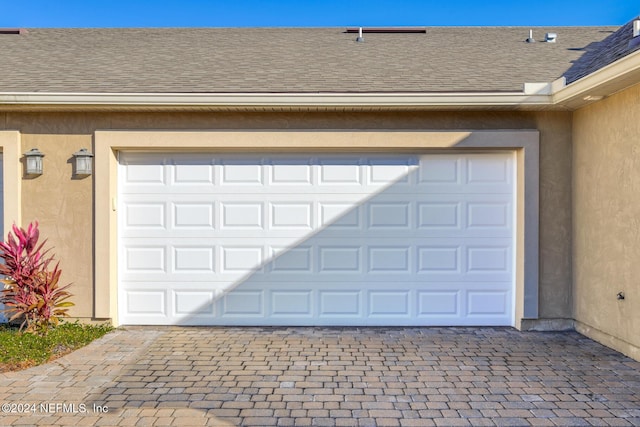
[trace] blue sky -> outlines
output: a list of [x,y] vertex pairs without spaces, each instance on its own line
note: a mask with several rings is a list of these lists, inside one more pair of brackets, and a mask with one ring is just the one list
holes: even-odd
[[529,26],[562,25],[621,25],[640,14],[640,3],[636,0],[499,0],[495,1],[459,0],[225,0],[0,0],[0,27],[174,27],[315,26],[363,26],[500,25]]

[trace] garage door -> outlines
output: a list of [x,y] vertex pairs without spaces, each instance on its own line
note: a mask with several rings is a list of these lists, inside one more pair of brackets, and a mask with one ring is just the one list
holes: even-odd
[[510,152],[409,155],[234,155],[121,153],[119,176],[119,322],[125,324],[245,325],[512,325],[514,313],[514,154]]

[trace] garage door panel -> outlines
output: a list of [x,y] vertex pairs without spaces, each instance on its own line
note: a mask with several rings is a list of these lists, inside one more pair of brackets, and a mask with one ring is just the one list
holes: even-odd
[[263,270],[264,258],[264,247],[255,245],[245,244],[228,244],[220,247],[220,276],[229,275],[232,277],[249,273],[257,273]]
[[[301,226],[292,229],[278,228],[263,229],[257,228],[253,229],[229,228],[224,229],[208,228],[210,229],[182,226],[179,230],[182,238],[193,238],[214,239],[221,241],[228,239],[255,239],[274,238],[288,246],[294,245],[303,240],[338,239],[342,240],[351,239],[398,239],[398,232],[396,227],[377,227],[372,230],[362,231],[362,228],[358,228],[347,225],[339,225],[335,226],[310,230]],[[469,239],[485,239],[493,237],[508,239],[512,231],[508,229],[499,230],[478,227],[471,230],[458,230],[447,232],[442,230],[420,229],[403,230],[414,239],[449,239],[453,242],[459,241],[467,235]],[[176,229],[172,228],[168,230],[160,227],[127,228],[123,226],[121,232],[122,238],[131,239],[146,238],[153,239],[171,238],[175,233]]]
[[168,259],[167,248],[164,244],[152,245],[146,244],[144,245],[136,245],[126,246],[123,251],[123,270],[125,273],[142,274],[163,274],[168,272],[167,267],[170,261]]
[[344,318],[355,319],[364,317],[363,307],[364,309],[364,291],[360,289],[353,289],[349,290],[341,289],[328,289],[324,288],[318,291],[318,314],[320,318],[331,319],[337,319]]
[[171,207],[171,220],[170,222],[172,229],[180,229],[185,228],[201,230],[207,230],[214,229],[216,216],[215,211],[216,207],[214,203],[205,201],[198,202],[192,201],[193,202],[186,201],[184,202],[176,202],[170,203]]
[[455,289],[453,290],[442,289],[438,290],[419,290],[417,293],[417,317],[436,320],[443,318],[447,318],[451,320],[455,319],[461,316],[463,305],[462,297],[463,291]]
[[127,167],[125,177],[124,175],[125,182],[124,180],[125,185],[131,185],[138,186],[143,185],[149,187],[159,187],[167,185],[166,173],[166,169],[163,165],[159,165],[151,163],[145,163],[141,162],[141,163],[132,164]]
[[430,324],[436,325],[513,324],[513,155],[509,153],[474,154],[266,156],[122,153],[119,187],[120,281],[120,322],[152,324],[393,325]]
[[285,230],[298,229],[310,230],[314,228],[315,224],[315,214],[314,203],[310,202],[272,202],[268,204],[269,208],[268,219],[268,228],[275,230],[281,229]]
[[456,155],[441,155],[439,156],[425,156],[420,159],[419,178],[419,183],[455,184],[458,185],[463,182],[464,163],[466,159]]
[[169,185],[181,187],[202,187],[212,185],[216,183],[215,176],[215,169],[212,160],[199,158],[190,158],[188,163],[176,164],[168,168],[171,172]]
[[406,202],[390,201],[377,201],[369,202],[365,205],[367,214],[367,222],[366,226],[368,230],[396,228],[406,229],[410,229],[412,220],[410,213],[410,203]]
[[394,274],[392,275],[405,274],[412,274],[413,264],[412,248],[408,246],[386,246],[371,246],[367,247],[367,272],[371,274]]
[[[503,290],[488,284],[483,287],[491,290],[477,291],[463,283],[450,284],[434,283],[427,287],[420,283],[407,283],[399,289],[392,289],[386,284],[370,284],[367,288],[353,287],[353,283],[345,282],[329,284],[316,282],[308,284],[308,290],[304,290],[302,285],[290,289],[280,287],[271,291],[262,291],[258,284],[251,284],[230,292],[228,296],[255,296],[248,308],[241,304],[233,314],[248,313],[256,317],[269,316],[285,296],[298,300],[300,307],[292,307],[290,313],[281,313],[284,317],[293,313],[301,313],[300,324],[314,324],[307,322],[317,319],[327,320],[332,324],[348,324],[352,322],[359,325],[382,324],[383,319],[392,319],[393,324],[412,324],[412,318],[422,319],[421,324],[452,324],[452,319],[457,319],[454,324],[475,325],[484,325],[488,317],[496,317],[500,319],[497,324],[508,322],[511,317],[510,292],[507,285]],[[308,301],[316,301],[307,313]]]
[[468,303],[468,314],[475,317],[489,316],[488,317],[505,313],[509,304],[508,298],[509,298],[508,292],[504,291],[497,291],[484,290],[480,291],[470,291],[467,293]]
[[363,169],[360,165],[360,160],[357,158],[349,158],[338,157],[334,158],[324,158],[319,161],[318,186],[360,186],[364,185],[364,178]]
[[203,273],[214,274],[219,269],[216,263],[216,250],[215,246],[205,246],[200,243],[188,245],[189,244],[181,242],[179,245],[172,246],[173,253],[173,257],[171,265],[171,271],[181,274],[199,274]]
[[466,182],[473,185],[481,184],[483,185],[492,184],[499,185],[503,184],[508,185],[512,185],[513,174],[511,169],[512,163],[508,155],[501,156],[486,156],[482,157],[478,156],[468,158],[466,164],[467,164],[466,175]]
[[469,244],[466,248],[466,271],[470,274],[490,274],[497,279],[496,273],[510,274],[512,265],[511,258],[511,249],[509,245],[483,244]]
[[367,316],[369,319],[384,318],[408,319],[412,316],[410,304],[410,291],[406,290],[395,290],[373,290],[368,292],[368,299]]
[[256,289],[254,290],[233,290],[225,294],[221,299],[221,316],[224,318],[263,318],[265,314],[264,296],[265,292],[263,289]]
[[135,316],[144,316],[152,318],[159,318],[166,317],[168,312],[167,305],[167,290],[146,289],[133,286],[121,295],[124,297],[120,303],[124,305],[128,314]]
[[[185,237],[239,237],[250,237],[302,238],[320,232],[327,237],[344,237],[393,238],[400,231],[411,231],[411,235],[422,238],[508,238],[513,235],[512,222],[512,204],[504,202],[489,202],[462,204],[454,204],[444,201],[424,203],[401,204],[394,202],[377,202],[358,207],[338,202],[324,203],[275,202],[267,205],[230,202],[223,205],[209,202],[177,202],[169,204],[136,201],[124,206],[121,236],[126,237],[171,237],[178,231]],[[461,208],[467,210],[466,216],[460,213]]]
[[327,281],[341,280],[343,276],[356,281],[399,281],[412,280],[417,276],[422,280],[471,281],[485,281],[488,276],[497,281],[509,282],[513,276],[512,253],[508,239],[495,239],[491,244],[483,243],[483,239],[468,239],[464,242],[458,239],[410,237],[405,239],[391,238],[377,238],[375,244],[371,244],[371,239],[359,236],[348,239],[337,237],[312,237],[297,245],[297,240],[288,238],[271,238],[272,245],[256,245],[254,238],[165,238],[146,239],[147,243],[141,246],[136,244],[137,238],[122,238],[122,260],[121,277],[126,280],[143,280],[147,277],[170,281],[182,276],[191,281],[233,282],[239,280],[268,281],[313,281],[316,274],[322,274]]
[[[331,185],[326,183],[322,186],[315,184],[308,186],[299,186],[300,191],[304,189],[306,194],[321,195],[341,195],[360,198],[364,195],[372,195],[382,191],[391,195],[416,194],[417,192],[435,195],[466,194],[474,193],[489,194],[508,194],[513,184],[481,184],[468,185],[424,184],[408,185],[401,182],[388,183],[371,185],[351,185],[337,184]],[[294,186],[276,185],[257,185],[253,186],[243,185],[220,184],[194,185],[172,185],[159,181],[150,186],[147,182],[137,182],[121,183],[120,187],[130,193],[171,195],[190,194],[221,194],[236,195],[261,193],[266,194],[284,194],[288,191],[295,190]],[[355,187],[358,194],[354,194]]]
[[269,316],[275,318],[281,317],[300,318],[313,318],[315,313],[312,307],[313,299],[312,290],[275,289],[268,292],[270,302],[269,311]]
[[315,251],[313,247],[309,245],[305,245],[292,248],[285,246],[272,246],[269,248],[270,252],[270,260],[266,269],[271,274],[298,275],[302,273],[313,273],[315,264],[313,255]]
[[157,282],[148,281],[146,282],[126,282],[127,291],[121,294],[122,300],[127,307],[129,314],[133,316],[160,319],[170,319],[175,316],[184,317],[196,316],[214,318],[217,314],[217,301],[222,293],[218,290],[212,289],[209,283],[164,282],[162,291],[158,291]]
[[265,226],[265,208],[264,203],[241,202],[231,201],[220,202],[220,230],[262,230]]
[[442,315],[477,318],[497,314],[507,316],[511,306],[508,283],[501,287],[490,283],[483,283],[481,291],[466,283],[433,283],[426,286],[422,283],[410,282],[395,288],[390,288],[388,283],[372,283],[365,287],[354,287],[352,282],[340,282],[336,283],[312,282],[288,287],[282,286],[266,291],[261,283],[244,283],[228,291],[212,290],[208,284],[168,282],[165,291],[154,290],[155,282],[129,284],[131,288],[125,295],[125,301],[131,313],[140,316],[168,315],[166,313],[217,316],[250,315],[263,318],[268,313],[278,313],[283,316],[301,312],[304,316],[331,317],[346,315],[370,318],[395,314],[405,316],[416,314],[419,318]]
[[324,230],[331,229],[339,229],[339,232],[343,233],[349,230],[354,230],[358,231],[362,228],[363,220],[363,209],[359,208],[357,203],[354,203],[348,200],[342,201],[335,199],[328,201],[324,201],[316,203],[316,209],[318,221],[318,226]]
[[390,289],[381,284],[372,285],[370,289],[355,288],[349,283],[334,284],[328,287],[323,283],[310,283],[307,288],[296,287],[292,288],[280,287],[270,290],[259,289],[256,284],[238,288],[224,294],[205,290],[189,289],[182,290],[168,289],[162,292],[145,289],[138,284],[122,298],[129,311],[129,317],[141,323],[168,324],[174,323],[191,324],[207,324],[206,321],[218,324],[256,324],[252,322],[280,324],[278,319],[290,319],[288,324],[303,325],[312,325],[317,323],[343,325],[409,325],[413,324],[434,325],[487,325],[504,324],[510,320],[511,304],[509,290],[482,291],[478,292],[459,288],[452,290],[440,284],[433,284],[434,290],[427,290],[419,284],[410,284],[400,289]]
[[159,238],[147,240],[146,244],[140,244],[138,239],[122,239],[121,256],[122,266],[121,271],[124,278],[137,274],[149,274],[160,273],[165,277],[175,271],[186,273],[205,270],[213,272],[217,271],[216,262],[216,246],[200,239],[175,239],[167,240]]
[[[513,232],[510,228],[490,227],[477,227],[462,229],[455,229],[447,230],[427,228],[428,227],[416,229],[403,227],[399,225],[392,224],[388,226],[383,226],[379,223],[371,227],[366,228],[344,227],[338,226],[334,227],[330,226],[317,231],[317,233],[311,239],[331,238],[352,239],[398,239],[399,231],[409,236],[399,240],[412,239],[419,239],[424,241],[426,239],[448,239],[452,242],[460,241],[466,239],[487,239],[492,237],[509,239]],[[306,234],[296,233],[290,230],[286,232],[269,233],[277,238],[296,237],[304,237]],[[404,218],[396,219],[396,224],[401,224]]]
[[167,222],[166,203],[152,201],[146,202],[140,201],[131,202],[125,205],[124,220],[123,225],[125,229],[142,229],[147,230],[151,229],[160,230],[167,230]]
[[183,290],[178,290],[173,292],[172,304],[173,314],[181,316],[205,316],[213,318],[215,315],[215,293],[207,291]]
[[330,244],[326,244],[318,246],[317,255],[318,273],[325,274],[328,280],[332,274],[338,274],[361,275],[364,271],[364,260],[362,252],[363,248],[359,245],[346,246],[346,245],[335,246]]
[[268,184],[270,187],[277,188],[281,187],[291,190],[300,187],[308,189],[313,185],[314,171],[310,161],[308,160],[301,164],[298,162],[292,160],[290,161],[285,161],[275,164],[268,168]]

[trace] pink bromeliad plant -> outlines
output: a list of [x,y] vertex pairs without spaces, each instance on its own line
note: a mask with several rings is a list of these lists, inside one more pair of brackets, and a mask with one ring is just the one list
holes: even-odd
[[50,250],[43,250],[46,240],[38,245],[39,236],[38,221],[28,225],[26,230],[15,225],[9,233],[6,242],[0,242],[0,259],[5,260],[0,265],[0,275],[5,277],[1,280],[5,285],[0,294],[0,303],[5,305],[4,311],[8,316],[10,321],[15,320],[22,321],[20,329],[26,328],[27,332],[44,334],[52,327],[58,324],[62,317],[68,316],[68,307],[75,305],[68,300],[72,295],[66,290],[70,285],[59,286],[61,271],[57,263],[51,268],[54,258],[47,255]]

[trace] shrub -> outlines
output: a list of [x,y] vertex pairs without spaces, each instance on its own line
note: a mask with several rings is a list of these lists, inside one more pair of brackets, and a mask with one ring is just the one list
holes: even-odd
[[8,316],[10,321],[16,320],[21,321],[20,330],[26,326],[26,332],[46,334],[49,329],[58,324],[62,317],[68,316],[68,307],[75,305],[68,300],[72,295],[66,290],[70,285],[59,286],[61,271],[57,262],[51,269],[54,257],[48,255],[49,249],[43,250],[46,241],[38,244],[39,236],[38,221],[32,223],[25,229],[13,225],[13,233],[9,232],[6,242],[0,242],[0,259],[4,260],[4,264],[0,264],[0,275],[6,276],[2,281],[5,285],[0,297],[0,301],[5,307],[4,311]]

